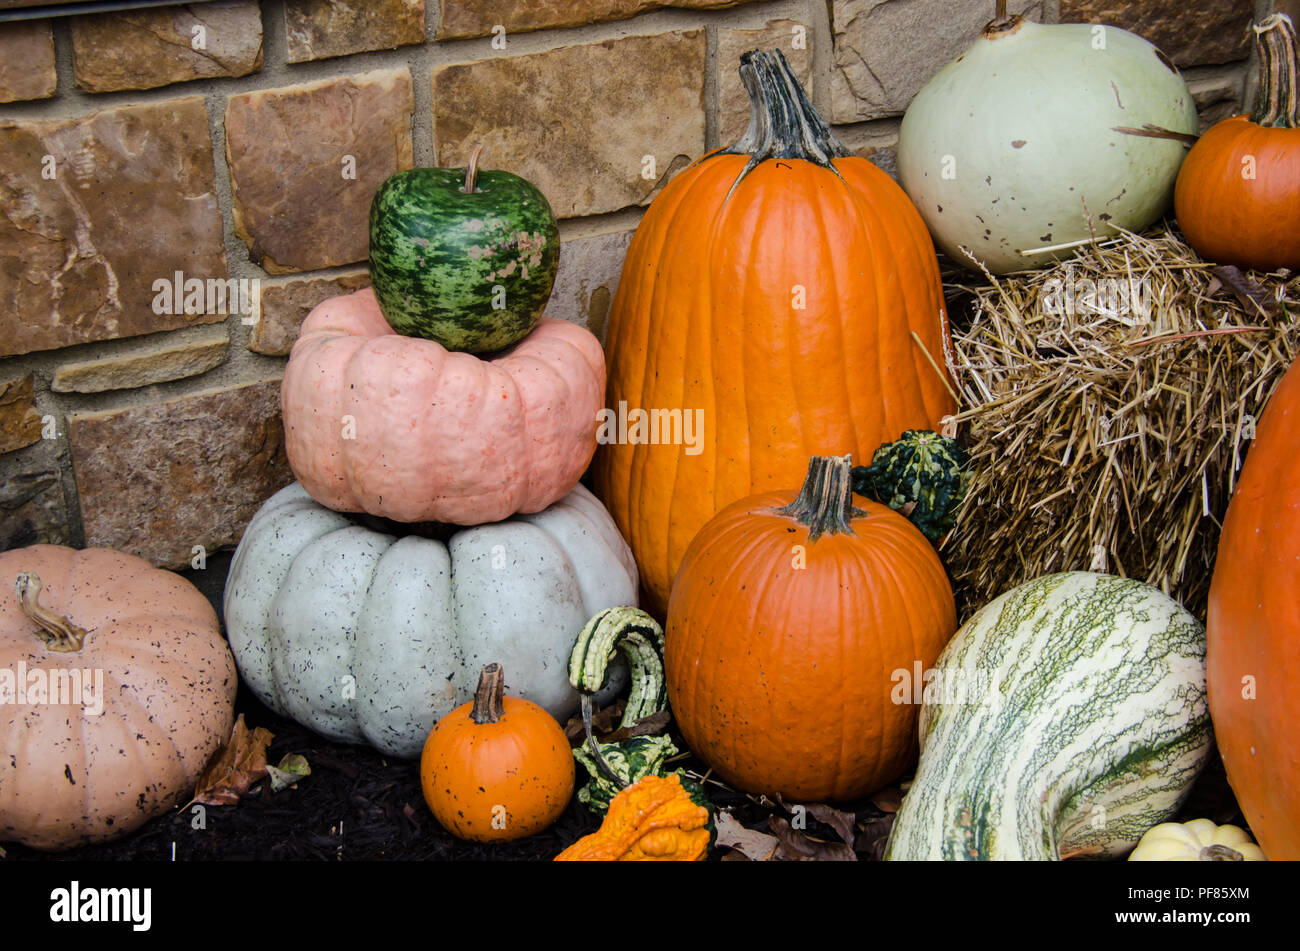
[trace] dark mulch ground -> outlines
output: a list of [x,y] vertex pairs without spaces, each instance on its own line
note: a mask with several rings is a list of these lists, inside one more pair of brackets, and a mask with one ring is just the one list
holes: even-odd
[[[422,796],[416,762],[389,759],[370,749],[333,743],[268,710],[243,687],[235,707],[250,727],[264,726],[275,734],[266,759],[273,764],[289,752],[305,754],[313,772],[297,786],[272,795],[263,783],[236,806],[201,808],[201,822],[192,807],[155,819],[130,836],[109,844],[48,855],[16,845],[5,845],[8,859],[103,860],[171,860],[174,846],[176,860],[550,860],[571,843],[598,828],[599,820],[575,799],[558,822],[547,831],[516,842],[489,846],[458,840],[443,830],[427,809]],[[746,825],[766,827],[769,810],[736,793],[710,786],[709,795],[717,806],[736,806],[736,816]],[[834,840],[834,833],[810,819],[809,832],[820,830]],[[688,761],[678,765],[698,769],[700,764]]]
[[[108,844],[49,855],[15,845],[4,845],[8,859],[171,861],[175,860],[463,860],[548,861],[569,845],[597,828],[600,821],[575,799],[558,822],[546,832],[512,843],[489,846],[457,840],[439,826],[423,801],[416,762],[389,759],[370,749],[331,742],[268,710],[242,685],[235,705],[250,729],[263,726],[275,734],[266,759],[273,764],[289,753],[304,754],[313,772],[297,786],[272,795],[263,783],[236,806],[206,808],[201,822],[191,808],[159,817],[126,838]],[[1181,819],[1203,817],[1245,825],[1216,755],[1182,811]],[[856,816],[855,852],[860,860],[880,859],[892,819],[891,792],[842,808]],[[742,826],[768,833],[791,815],[784,809],[710,783],[706,790],[715,807],[731,810]],[[803,835],[792,835],[789,855],[846,854],[837,831],[807,813]],[[221,611],[220,598],[231,554],[212,555],[205,570],[185,573]],[[690,758],[673,764],[703,774],[704,765]],[[739,852],[714,850],[712,860],[743,859]],[[585,772],[578,768],[579,783],[585,782]]]

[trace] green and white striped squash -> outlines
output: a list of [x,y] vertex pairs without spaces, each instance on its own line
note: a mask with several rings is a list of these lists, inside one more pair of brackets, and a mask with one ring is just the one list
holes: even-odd
[[1055,859],[1074,856],[1122,856],[1150,828],[1173,816],[1205,762],[1213,740],[1206,695],[1204,630],[1194,617],[1169,597],[1140,581],[1082,571],[1043,576],[1005,593],[977,612],[943,650],[927,683],[920,719],[921,756],[915,778],[897,815],[885,856],[892,860]]
[[[573,748],[574,759],[585,768],[590,777],[589,782],[578,791],[578,800],[594,813],[602,815],[607,812],[611,801],[618,792],[650,775],[663,776],[666,761],[680,752],[668,735],[635,736],[615,743],[597,744],[597,753],[582,745]],[[603,771],[600,760],[613,775],[609,776]]]
[[569,668],[570,684],[586,698],[605,688],[610,666],[618,652],[622,652],[631,674],[629,697],[620,722],[621,727],[630,728],[640,720],[664,709],[667,704],[666,684],[663,664],[664,630],[652,616],[633,606],[618,606],[605,609],[592,617],[580,632],[570,655]]

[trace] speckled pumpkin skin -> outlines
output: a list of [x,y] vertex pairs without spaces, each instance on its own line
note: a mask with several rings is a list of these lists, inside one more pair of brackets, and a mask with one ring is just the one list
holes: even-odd
[[[446,540],[377,531],[313,501],[299,484],[291,484],[266,502],[247,527],[230,567],[224,606],[227,632],[243,679],[267,706],[334,740],[369,744],[393,756],[417,758],[434,722],[471,697],[482,665],[495,660],[505,667],[507,691],[544,706],[556,718],[566,718],[578,708],[579,696],[568,680],[568,656],[585,621],[605,608],[637,603],[637,570],[630,551],[600,503],[581,485],[543,512],[456,531]],[[626,665],[620,660],[605,697],[627,684]]]
[[[3,703],[0,707],[0,837],[42,850],[58,850],[105,841],[129,833],[191,794],[198,775],[213,752],[230,737],[237,681],[234,661],[220,633],[217,616],[206,598],[190,583],[139,558],[106,549],[76,550],[59,546],[39,545],[0,554],[0,667],[17,673],[20,662],[30,670],[103,669],[103,713],[89,717],[81,706]],[[36,625],[23,613],[14,590],[14,580],[20,571],[35,572],[44,584],[39,603],[88,630],[82,649],[74,653],[49,652],[35,635]]]
[[465,703],[440,720],[428,737],[421,759],[421,780],[425,799],[440,824],[459,838],[483,842],[510,841],[540,832],[555,822],[565,810],[574,792],[575,766],[567,738],[557,722],[540,706],[518,698],[504,697],[504,716],[495,723],[476,724],[470,715],[474,702]]
[[535,329],[515,346],[490,360],[447,350],[432,340],[400,336],[386,322],[370,288],[322,302],[307,316],[286,368],[281,394],[287,456],[295,476],[316,501],[339,512],[363,512],[403,522],[436,521],[469,526],[498,521],[518,512],[537,513],[567,494],[578,482],[594,453],[605,384],[604,351],[589,331],[560,319],[542,318]]

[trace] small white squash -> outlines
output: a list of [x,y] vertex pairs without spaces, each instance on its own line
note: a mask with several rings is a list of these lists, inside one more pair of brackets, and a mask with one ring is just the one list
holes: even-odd
[[[334,512],[318,504],[295,482],[268,500],[249,523],[232,562],[223,603],[230,646],[243,679],[268,707],[334,740],[368,743],[392,756],[417,757],[435,721],[472,697],[479,672],[486,663],[499,662],[510,675],[509,693],[542,706],[562,722],[578,708],[579,696],[568,680],[568,656],[587,619],[607,607],[636,604],[639,577],[630,551],[600,503],[581,485],[546,510],[476,527],[437,526],[434,537],[408,533],[417,527]],[[612,670],[607,694],[626,684],[626,664]]]
[[995,274],[1031,268],[1070,253],[1093,234],[1111,235],[1117,226],[1140,232],[1166,210],[1186,149],[1182,141],[1127,133],[1119,129],[1149,131],[1148,125],[1176,133],[1195,134],[1199,125],[1192,95],[1174,66],[1149,42],[1119,28],[1079,24],[1041,25],[1017,16],[992,21],[970,49],[939,71],[915,97],[903,119],[897,151],[900,182],[918,207],[935,240],[950,257],[969,268],[977,266],[963,246]]
[[1185,823],[1162,823],[1149,829],[1129,856],[1129,861],[1265,861],[1265,855],[1242,828],[1228,824],[1217,826],[1211,819],[1196,819]]

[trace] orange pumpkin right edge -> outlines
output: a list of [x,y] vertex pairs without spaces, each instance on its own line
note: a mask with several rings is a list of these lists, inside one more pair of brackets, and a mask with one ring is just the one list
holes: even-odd
[[1300,600],[1300,465],[1300,365],[1293,363],[1268,403],[1225,518],[1209,598],[1207,625],[1207,672],[1210,709],[1219,748],[1233,792],[1264,854],[1271,860],[1300,860]]

